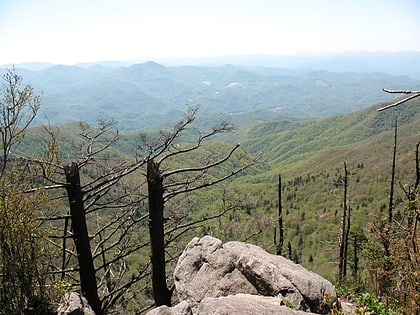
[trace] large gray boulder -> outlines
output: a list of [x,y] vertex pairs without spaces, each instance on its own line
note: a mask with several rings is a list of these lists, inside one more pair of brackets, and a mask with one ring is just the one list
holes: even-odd
[[57,313],[59,315],[95,315],[95,312],[91,308],[86,299],[86,298],[75,292],[70,292],[65,294],[58,308]]
[[[329,293],[333,301],[338,302],[336,292],[332,284],[322,277],[283,257],[270,254],[257,246],[240,242],[229,242],[224,244],[219,240],[209,236],[201,238],[195,238],[189,243],[180,257],[174,272],[176,291],[180,301],[187,301],[195,314],[219,314],[203,310],[209,308],[208,303],[227,303],[231,301],[231,297],[214,302],[214,298],[225,297],[241,293],[271,297],[275,297],[285,305],[291,305],[294,309],[321,314],[329,313],[328,307],[324,302],[325,294]],[[241,301],[236,304],[241,306]]]
[[207,297],[203,299],[199,305],[195,308],[193,313],[187,301],[184,301],[173,307],[162,306],[148,312],[147,315],[231,315],[305,315],[309,315],[314,313],[308,313],[303,311],[293,310],[284,305],[281,298],[244,294],[237,294],[224,297]]
[[180,303],[173,307],[163,306],[158,307],[146,313],[148,314],[145,315],[193,315],[190,305],[185,301],[180,302]]
[[203,315],[222,315],[229,314],[254,315],[258,314],[271,315],[307,315],[314,314],[297,310],[293,310],[282,304],[282,300],[279,298],[245,294],[238,294],[236,295],[231,295],[224,297],[220,297],[216,298],[208,297],[201,301],[196,314]]

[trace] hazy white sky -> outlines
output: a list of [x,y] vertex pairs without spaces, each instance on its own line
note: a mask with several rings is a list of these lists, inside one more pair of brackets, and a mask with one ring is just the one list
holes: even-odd
[[82,62],[144,58],[155,59],[169,57],[189,57],[244,54],[266,54],[273,55],[303,52],[382,51],[420,50],[420,1],[415,0],[185,0],[0,0],[0,64],[40,61],[53,63],[72,64]]

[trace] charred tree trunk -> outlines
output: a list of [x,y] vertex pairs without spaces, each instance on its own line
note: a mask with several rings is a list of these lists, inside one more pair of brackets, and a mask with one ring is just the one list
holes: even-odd
[[395,121],[394,136],[393,158],[392,163],[391,181],[390,186],[389,202],[388,213],[388,224],[391,225],[393,218],[393,206],[394,208],[393,201],[394,192],[395,178],[395,172],[396,160],[397,140],[397,121]]
[[349,238],[351,219],[351,209],[348,205],[347,210],[347,220],[345,236],[344,249],[344,254],[343,261],[344,259],[343,266],[343,278],[344,280],[347,276],[347,268],[348,254]]
[[340,239],[339,258],[339,283],[342,283],[347,274],[347,258],[348,238],[350,227],[350,217],[349,219],[350,214],[348,210],[347,201],[347,188],[348,184],[347,167],[345,162],[344,165],[344,184],[343,209],[342,222]]
[[279,174],[278,195],[278,219],[279,239],[277,243],[276,230],[275,231],[274,238],[276,249],[277,256],[278,255],[282,255],[284,242],[284,231],[283,227],[282,206],[282,196],[281,191],[282,187],[281,182],[281,175]]
[[73,238],[77,253],[82,294],[88,301],[90,305],[96,314],[102,314],[101,303],[98,296],[95,272],[86,221],[85,211],[83,201],[83,193],[81,189],[80,178],[78,164],[74,162],[72,164],[64,166],[64,169],[66,177],[66,186],[70,208],[71,220],[72,220]]
[[[419,156],[419,150],[420,142],[416,144],[416,149],[415,153],[416,159],[415,163],[416,165],[416,179],[413,192],[410,197],[410,200],[415,200],[417,197],[416,192],[419,186],[420,180]],[[414,253],[417,254],[417,244],[416,239],[417,231],[417,225],[420,218],[419,214],[417,213],[415,217],[415,220],[414,225],[412,231],[412,235],[411,239]]]
[[419,158],[419,150],[420,142],[416,144],[415,158],[416,170],[416,179],[414,187],[414,190],[415,192],[420,183],[420,175]]
[[149,160],[147,164],[148,199],[149,203],[149,229],[151,244],[152,281],[154,299],[156,306],[166,305],[167,306],[171,306],[172,291],[168,289],[166,279],[165,253],[164,230],[164,201],[163,196],[164,192],[163,183],[163,178],[159,170],[159,166],[152,160]]

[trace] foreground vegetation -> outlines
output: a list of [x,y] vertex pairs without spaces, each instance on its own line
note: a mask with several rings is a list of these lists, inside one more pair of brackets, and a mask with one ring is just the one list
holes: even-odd
[[[344,204],[351,210],[347,266],[349,271],[339,284],[347,292],[361,297],[361,303],[387,305],[399,312],[412,315],[419,310],[419,264],[417,223],[419,219],[418,162],[418,146],[420,131],[420,101],[412,102],[377,115],[374,110],[377,106],[350,114],[315,121],[295,122],[277,121],[248,125],[231,134],[219,133],[218,142],[203,141],[203,146],[181,159],[164,159],[162,174],[171,170],[194,168],[205,160],[210,165],[229,152],[238,139],[247,153],[237,151],[216,170],[200,169],[196,175],[175,178],[167,183],[169,189],[180,183],[187,184],[213,182],[242,165],[254,165],[222,184],[191,191],[183,197],[176,196],[165,201],[164,224],[168,280],[177,257],[191,237],[211,234],[223,240],[236,240],[252,242],[273,253],[277,250],[273,237],[278,225],[278,174],[282,174],[282,195],[284,234],[284,255],[337,283],[338,273],[340,229]],[[81,263],[77,260],[73,218],[69,207],[66,165],[75,160],[79,164],[80,178],[94,269],[103,312],[137,313],[146,310],[156,302],[153,297],[148,228],[149,207],[145,157],[151,158],[163,143],[172,153],[188,151],[201,134],[193,124],[182,136],[174,138],[182,124],[166,131],[144,134],[135,133],[119,136],[112,123],[104,123],[96,128],[83,124],[73,124],[57,128],[18,128],[9,114],[11,97],[3,90],[2,109],[3,117],[2,134],[12,131],[2,142],[1,237],[1,313],[16,314],[32,307],[47,313],[50,303],[56,303],[66,290],[78,290],[82,281],[80,277]],[[388,220],[395,120],[398,128],[392,221]],[[27,106],[16,112],[29,123],[37,111],[38,103],[33,90],[29,87],[26,104],[35,101],[34,106]],[[343,198],[343,177],[348,177],[347,202]],[[264,157],[265,164],[254,164],[255,156]],[[370,292],[382,300],[376,300],[363,292]],[[370,306],[364,310],[384,314]],[[173,290],[169,279],[166,290]]]

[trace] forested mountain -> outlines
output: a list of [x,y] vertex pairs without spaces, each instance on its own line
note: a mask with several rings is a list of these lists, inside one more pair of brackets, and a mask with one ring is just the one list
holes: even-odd
[[390,100],[391,96],[381,91],[383,87],[413,89],[419,85],[419,81],[406,76],[395,76],[378,73],[339,73],[320,70],[293,71],[286,69],[257,67],[251,68],[229,65],[215,67],[199,66],[178,66],[168,67],[152,62],[148,62],[127,67],[114,68],[97,65],[86,68],[74,66],[54,66],[38,71],[18,70],[28,82],[43,93],[43,105],[36,119],[35,124],[47,123],[47,117],[52,125],[58,125],[81,120],[93,124],[99,119],[113,118],[118,121],[120,130],[155,129],[182,116],[187,104],[192,105],[200,104],[202,113],[208,120],[213,121],[223,116],[239,123],[249,122],[248,115],[253,119],[270,120],[277,118],[291,119],[295,120],[326,117],[330,115],[351,112],[381,101]]
[[[44,84],[50,86],[50,92],[44,91],[44,102],[53,94],[60,106],[56,109],[57,121],[52,117],[48,129],[38,126],[28,129],[25,137],[16,136],[16,145],[4,151],[3,164],[21,169],[21,173],[9,172],[11,180],[3,185],[12,187],[16,178],[26,185],[20,193],[8,195],[17,206],[7,213],[29,209],[33,212],[33,223],[39,225],[37,215],[48,210],[55,215],[41,219],[59,241],[56,247],[63,250],[54,263],[57,274],[77,271],[69,265],[75,265],[75,250],[69,250],[72,229],[68,224],[69,217],[74,221],[71,198],[72,174],[82,174],[76,187],[82,187],[79,202],[88,201],[85,221],[86,229],[98,229],[90,240],[91,232],[85,234],[87,242],[96,243],[94,257],[102,268],[110,258],[109,269],[99,272],[110,293],[101,297],[107,306],[133,311],[147,308],[151,305],[149,249],[148,225],[151,221],[149,183],[164,182],[166,176],[174,176],[158,191],[175,194],[167,198],[159,220],[165,225],[165,233],[168,270],[191,237],[209,234],[224,240],[244,240],[261,246],[274,254],[277,250],[279,175],[283,183],[281,187],[284,235],[282,254],[333,281],[337,281],[338,244],[342,234],[342,210],[348,208],[350,244],[347,265],[350,271],[346,280],[360,290],[399,296],[394,305],[407,298],[406,291],[384,284],[381,277],[400,280],[400,274],[409,275],[404,285],[414,297],[419,269],[410,256],[416,250],[417,234],[411,219],[418,211],[418,191],[414,187],[420,130],[420,99],[416,99],[380,113],[375,110],[386,102],[367,107],[362,104],[370,99],[392,97],[380,91],[382,87],[405,88],[415,87],[416,81],[406,77],[395,77],[379,74],[340,74],[324,71],[293,73],[288,71],[268,68],[251,70],[234,66],[215,67],[166,67],[152,62],[114,70],[98,66],[90,69],[56,66],[39,72],[28,72],[24,79],[38,87]],[[92,111],[96,118],[111,118],[105,112],[131,120],[130,128],[121,126],[122,134],[116,133],[112,122],[92,126],[76,122],[60,125],[60,119],[72,119],[85,109],[84,120],[90,122],[88,107],[82,105],[88,100],[100,99]],[[128,294],[110,301],[114,280],[109,278],[117,260],[121,281],[134,281]],[[176,103],[188,95],[202,97],[207,103],[194,99],[191,103],[202,103],[201,110],[189,110],[182,123],[178,122],[186,108],[171,108],[166,105]],[[239,106],[240,102],[269,96],[277,102],[289,102],[286,110],[261,101],[260,107]],[[387,221],[394,144],[396,165],[393,199],[394,220]],[[21,197],[35,198],[39,193],[43,203],[34,213],[33,206],[21,207]],[[122,104],[129,99],[146,104],[135,117],[136,106],[128,103],[122,107],[114,107],[114,101]],[[231,133],[229,124],[213,125],[227,118],[238,125]],[[178,185],[183,185],[187,194],[177,196]],[[198,166],[203,164],[219,166],[215,171]],[[62,285],[79,286],[73,277]],[[68,110],[66,103],[77,101],[81,104]],[[193,172],[183,177],[179,175],[189,168]],[[368,86],[376,86],[380,94],[376,94]],[[103,232],[111,226],[109,234],[103,239]],[[418,307],[404,302],[408,310]],[[193,188],[197,182],[203,184],[202,189]],[[242,165],[249,165],[238,175]],[[68,98],[61,100],[64,90]],[[387,265],[391,258],[395,264]]]
[[[291,242],[296,260],[332,280],[336,276],[337,246],[343,201],[343,188],[340,182],[344,175],[344,162],[349,171],[348,199],[349,205],[352,209],[352,224],[351,231],[353,235],[368,233],[372,223],[385,215],[379,211],[388,208],[389,198],[395,121],[398,126],[395,182],[402,186],[413,185],[416,180],[415,165],[415,155],[416,145],[420,140],[420,100],[380,113],[375,112],[380,104],[349,114],[334,116],[319,120],[294,123],[283,121],[260,123],[244,127],[238,134],[242,144],[255,154],[261,154],[266,160],[269,168],[257,174],[238,178],[235,184],[245,190],[252,191],[252,198],[257,198],[259,206],[251,212],[253,217],[270,218],[270,229],[264,229],[258,242],[274,249],[272,229],[276,226],[277,196],[278,175],[281,174],[283,179],[283,203],[286,240]],[[395,187],[395,202],[399,218],[404,216],[401,208],[407,200],[403,188]]]
[[[274,250],[272,239],[277,203],[277,176],[281,173],[284,181],[283,206],[288,214],[284,216],[285,228],[285,239],[291,242],[295,259],[311,269],[332,280],[335,278],[335,271],[330,272],[336,261],[336,242],[340,220],[340,209],[342,190],[337,184],[343,173],[343,163],[347,163],[350,175],[349,184],[349,198],[353,208],[354,232],[366,230],[367,222],[374,220],[377,209],[385,207],[388,201],[394,126],[396,120],[398,124],[397,181],[403,184],[415,182],[415,147],[420,138],[420,101],[416,100],[378,114],[375,109],[385,104],[382,103],[351,113],[314,120],[302,121],[292,121],[282,120],[250,123],[238,128],[235,132],[226,134],[218,138],[219,143],[213,143],[211,147],[217,151],[217,147],[226,147],[226,143],[240,142],[243,149],[254,155],[261,156],[265,162],[252,172],[246,172],[227,185],[242,192],[253,206],[246,213],[236,214],[241,218],[236,230],[224,233],[226,239],[244,239],[251,234],[258,233],[250,240],[269,250]],[[138,132],[122,133],[120,140],[107,152],[112,156],[134,156],[134,149],[139,142],[140,136]],[[58,138],[63,145],[61,153],[71,152],[72,143],[77,143],[79,128],[76,123],[59,127]],[[20,153],[27,155],[31,154],[41,138],[42,128],[36,127],[29,132],[19,149]],[[199,210],[194,216],[204,213],[213,205],[205,203],[211,198],[206,191],[206,197],[197,197],[194,208]],[[397,188],[396,195],[397,204],[402,203],[405,198],[402,190]],[[195,157],[196,164],[200,161],[200,154]],[[209,228],[208,233],[220,233]],[[220,193],[217,188],[211,195]],[[41,145],[37,151],[42,152]]]
[[[399,108],[379,113],[375,111],[381,104],[374,105],[365,109],[348,114],[333,116],[323,119],[297,122],[279,121],[256,123],[242,127],[238,133],[239,141],[253,152],[260,152],[271,164],[277,167],[288,166],[312,156],[325,152],[348,147],[368,149],[372,147],[372,142],[384,142],[383,136],[393,130],[395,121],[399,123],[400,137],[411,137],[420,136],[420,112],[418,102],[413,102]],[[323,163],[324,167],[329,164]],[[313,166],[319,167],[319,164]]]

